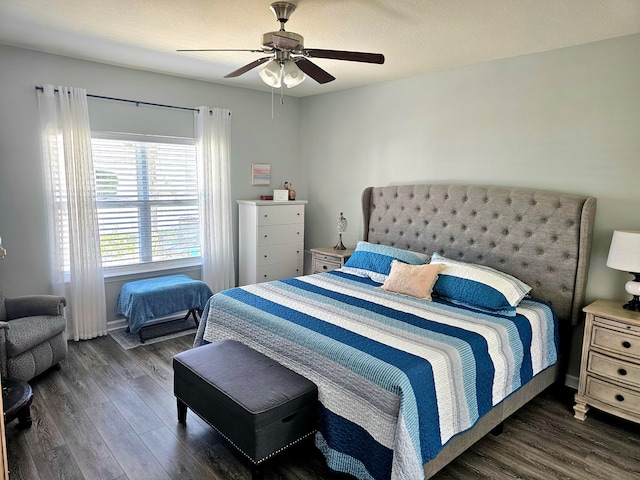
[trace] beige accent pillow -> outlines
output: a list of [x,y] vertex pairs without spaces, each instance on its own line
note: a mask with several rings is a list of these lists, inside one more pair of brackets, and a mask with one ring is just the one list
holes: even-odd
[[410,265],[393,259],[391,265],[391,269],[387,279],[380,288],[387,291],[406,295],[430,301],[432,300],[431,295],[432,289],[438,277],[439,273],[446,267],[440,264]]

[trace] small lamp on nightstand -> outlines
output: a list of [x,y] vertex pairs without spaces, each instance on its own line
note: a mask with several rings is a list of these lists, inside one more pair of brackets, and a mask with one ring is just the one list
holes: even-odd
[[6,255],[6,250],[2,245],[2,240],[0,236],[0,258],[4,258]]
[[343,216],[343,212],[341,212],[336,224],[336,228],[339,235],[339,242],[334,247],[335,250],[346,250],[346,248],[342,242],[342,234],[346,232],[347,228],[347,219]]
[[614,230],[609,253],[606,265],[611,268],[628,272],[634,276],[634,280],[628,281],[625,285],[625,291],[634,297],[622,308],[634,311],[640,311],[640,231]]

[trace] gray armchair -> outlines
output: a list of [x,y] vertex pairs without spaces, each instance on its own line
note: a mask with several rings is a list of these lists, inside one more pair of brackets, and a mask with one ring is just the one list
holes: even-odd
[[66,320],[63,315],[66,301],[63,297],[50,295],[35,295],[6,298],[0,291],[0,371],[2,375],[28,381],[53,366],[58,364],[67,354]]

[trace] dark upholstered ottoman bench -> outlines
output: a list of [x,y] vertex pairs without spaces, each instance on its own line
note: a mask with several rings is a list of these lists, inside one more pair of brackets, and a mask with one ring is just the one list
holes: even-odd
[[178,422],[186,423],[187,406],[221,434],[252,462],[252,479],[262,478],[264,461],[314,433],[317,427],[317,388],[314,383],[256,351],[232,339],[223,341],[202,346],[178,354],[173,358],[174,380],[174,393],[177,398]]

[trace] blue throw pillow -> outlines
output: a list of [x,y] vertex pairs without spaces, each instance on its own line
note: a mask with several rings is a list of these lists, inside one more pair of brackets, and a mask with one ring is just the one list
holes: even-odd
[[359,241],[354,252],[341,269],[341,271],[347,273],[363,277],[367,277],[378,283],[384,283],[389,275],[391,268],[391,262],[395,260],[412,265],[421,265],[427,263],[430,257],[429,255],[418,253],[389,246],[367,243],[369,242]]
[[489,267],[449,259],[433,253],[430,264],[441,264],[446,267],[441,271],[433,289],[434,294],[452,302],[505,315],[515,316],[517,304],[530,292],[531,288],[527,284],[512,276]]

